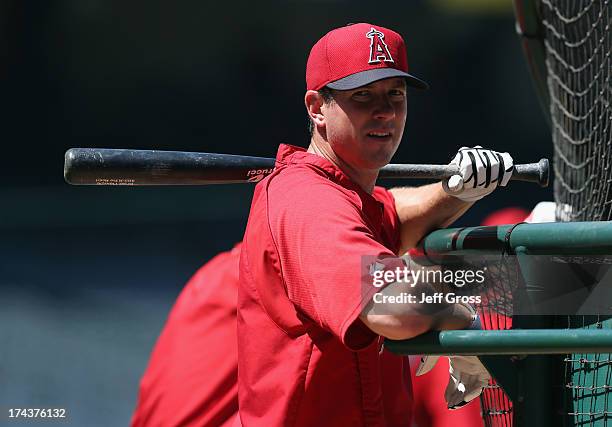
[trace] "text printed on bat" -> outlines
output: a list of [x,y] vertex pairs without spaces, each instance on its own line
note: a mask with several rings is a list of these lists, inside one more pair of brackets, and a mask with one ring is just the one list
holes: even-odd
[[257,169],[249,170],[247,173],[247,178],[248,182],[257,182],[261,181],[264,177],[268,175],[274,171],[274,168],[269,168],[265,169]]
[[135,185],[135,179],[129,178],[96,178],[95,182],[97,186],[98,185]]

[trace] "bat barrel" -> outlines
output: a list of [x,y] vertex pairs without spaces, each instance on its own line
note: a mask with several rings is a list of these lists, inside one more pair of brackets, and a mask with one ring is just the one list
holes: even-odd
[[64,176],[67,183],[79,185],[196,185],[247,182],[256,182],[273,171],[275,160],[268,158],[219,154],[167,151],[73,148],[65,153]]

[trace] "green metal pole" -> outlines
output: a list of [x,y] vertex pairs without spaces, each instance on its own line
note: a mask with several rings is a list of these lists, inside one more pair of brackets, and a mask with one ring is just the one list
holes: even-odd
[[532,224],[520,224],[516,225],[507,239],[507,234],[513,225],[472,227],[464,228],[451,228],[434,231],[424,238],[419,247],[427,254],[431,254],[451,252],[461,255],[473,253],[479,254],[488,253],[498,254],[506,248],[506,239],[509,247],[512,251],[521,246],[525,246],[527,254],[551,254],[555,255],[572,254],[612,254],[612,221],[593,222],[552,223]]
[[396,341],[387,339],[384,344],[391,352],[407,355],[427,354],[432,355],[498,355],[563,354],[575,352],[582,353],[603,353],[612,352],[612,330],[564,329],[534,329],[530,330],[501,330],[476,331],[470,330],[453,330],[429,333],[407,340]]
[[552,388],[558,379],[554,378],[553,363],[552,356],[539,356],[533,355],[517,362],[516,366],[517,388],[517,396],[513,399],[514,417],[514,425],[518,427],[543,427],[556,425],[560,424],[552,422],[559,415],[554,414],[554,404]]

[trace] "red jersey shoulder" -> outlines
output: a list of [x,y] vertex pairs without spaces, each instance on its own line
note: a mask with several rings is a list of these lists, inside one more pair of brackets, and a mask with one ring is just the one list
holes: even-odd
[[355,191],[336,182],[324,171],[308,164],[296,164],[285,168],[270,178],[266,185],[268,200],[276,208],[286,207],[292,209],[298,208],[320,214],[327,212],[333,212],[334,208],[344,209],[350,207],[361,211],[362,203],[359,196]]

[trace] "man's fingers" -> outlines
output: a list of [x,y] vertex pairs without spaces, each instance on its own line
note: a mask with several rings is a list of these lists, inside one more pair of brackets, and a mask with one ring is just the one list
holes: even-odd
[[[513,164],[513,160],[509,153],[505,152],[503,153],[499,153],[500,157],[500,172],[501,177],[499,185],[502,186],[506,186],[512,176],[512,172],[514,168]],[[503,166],[503,171],[501,168]]]
[[421,361],[416,371],[415,375],[418,376],[424,375],[432,369],[433,369],[437,362],[439,358],[439,356],[422,356]]
[[464,183],[462,178],[461,175],[453,175],[448,179],[447,184],[448,189],[453,193],[455,193],[460,192],[463,188]]

